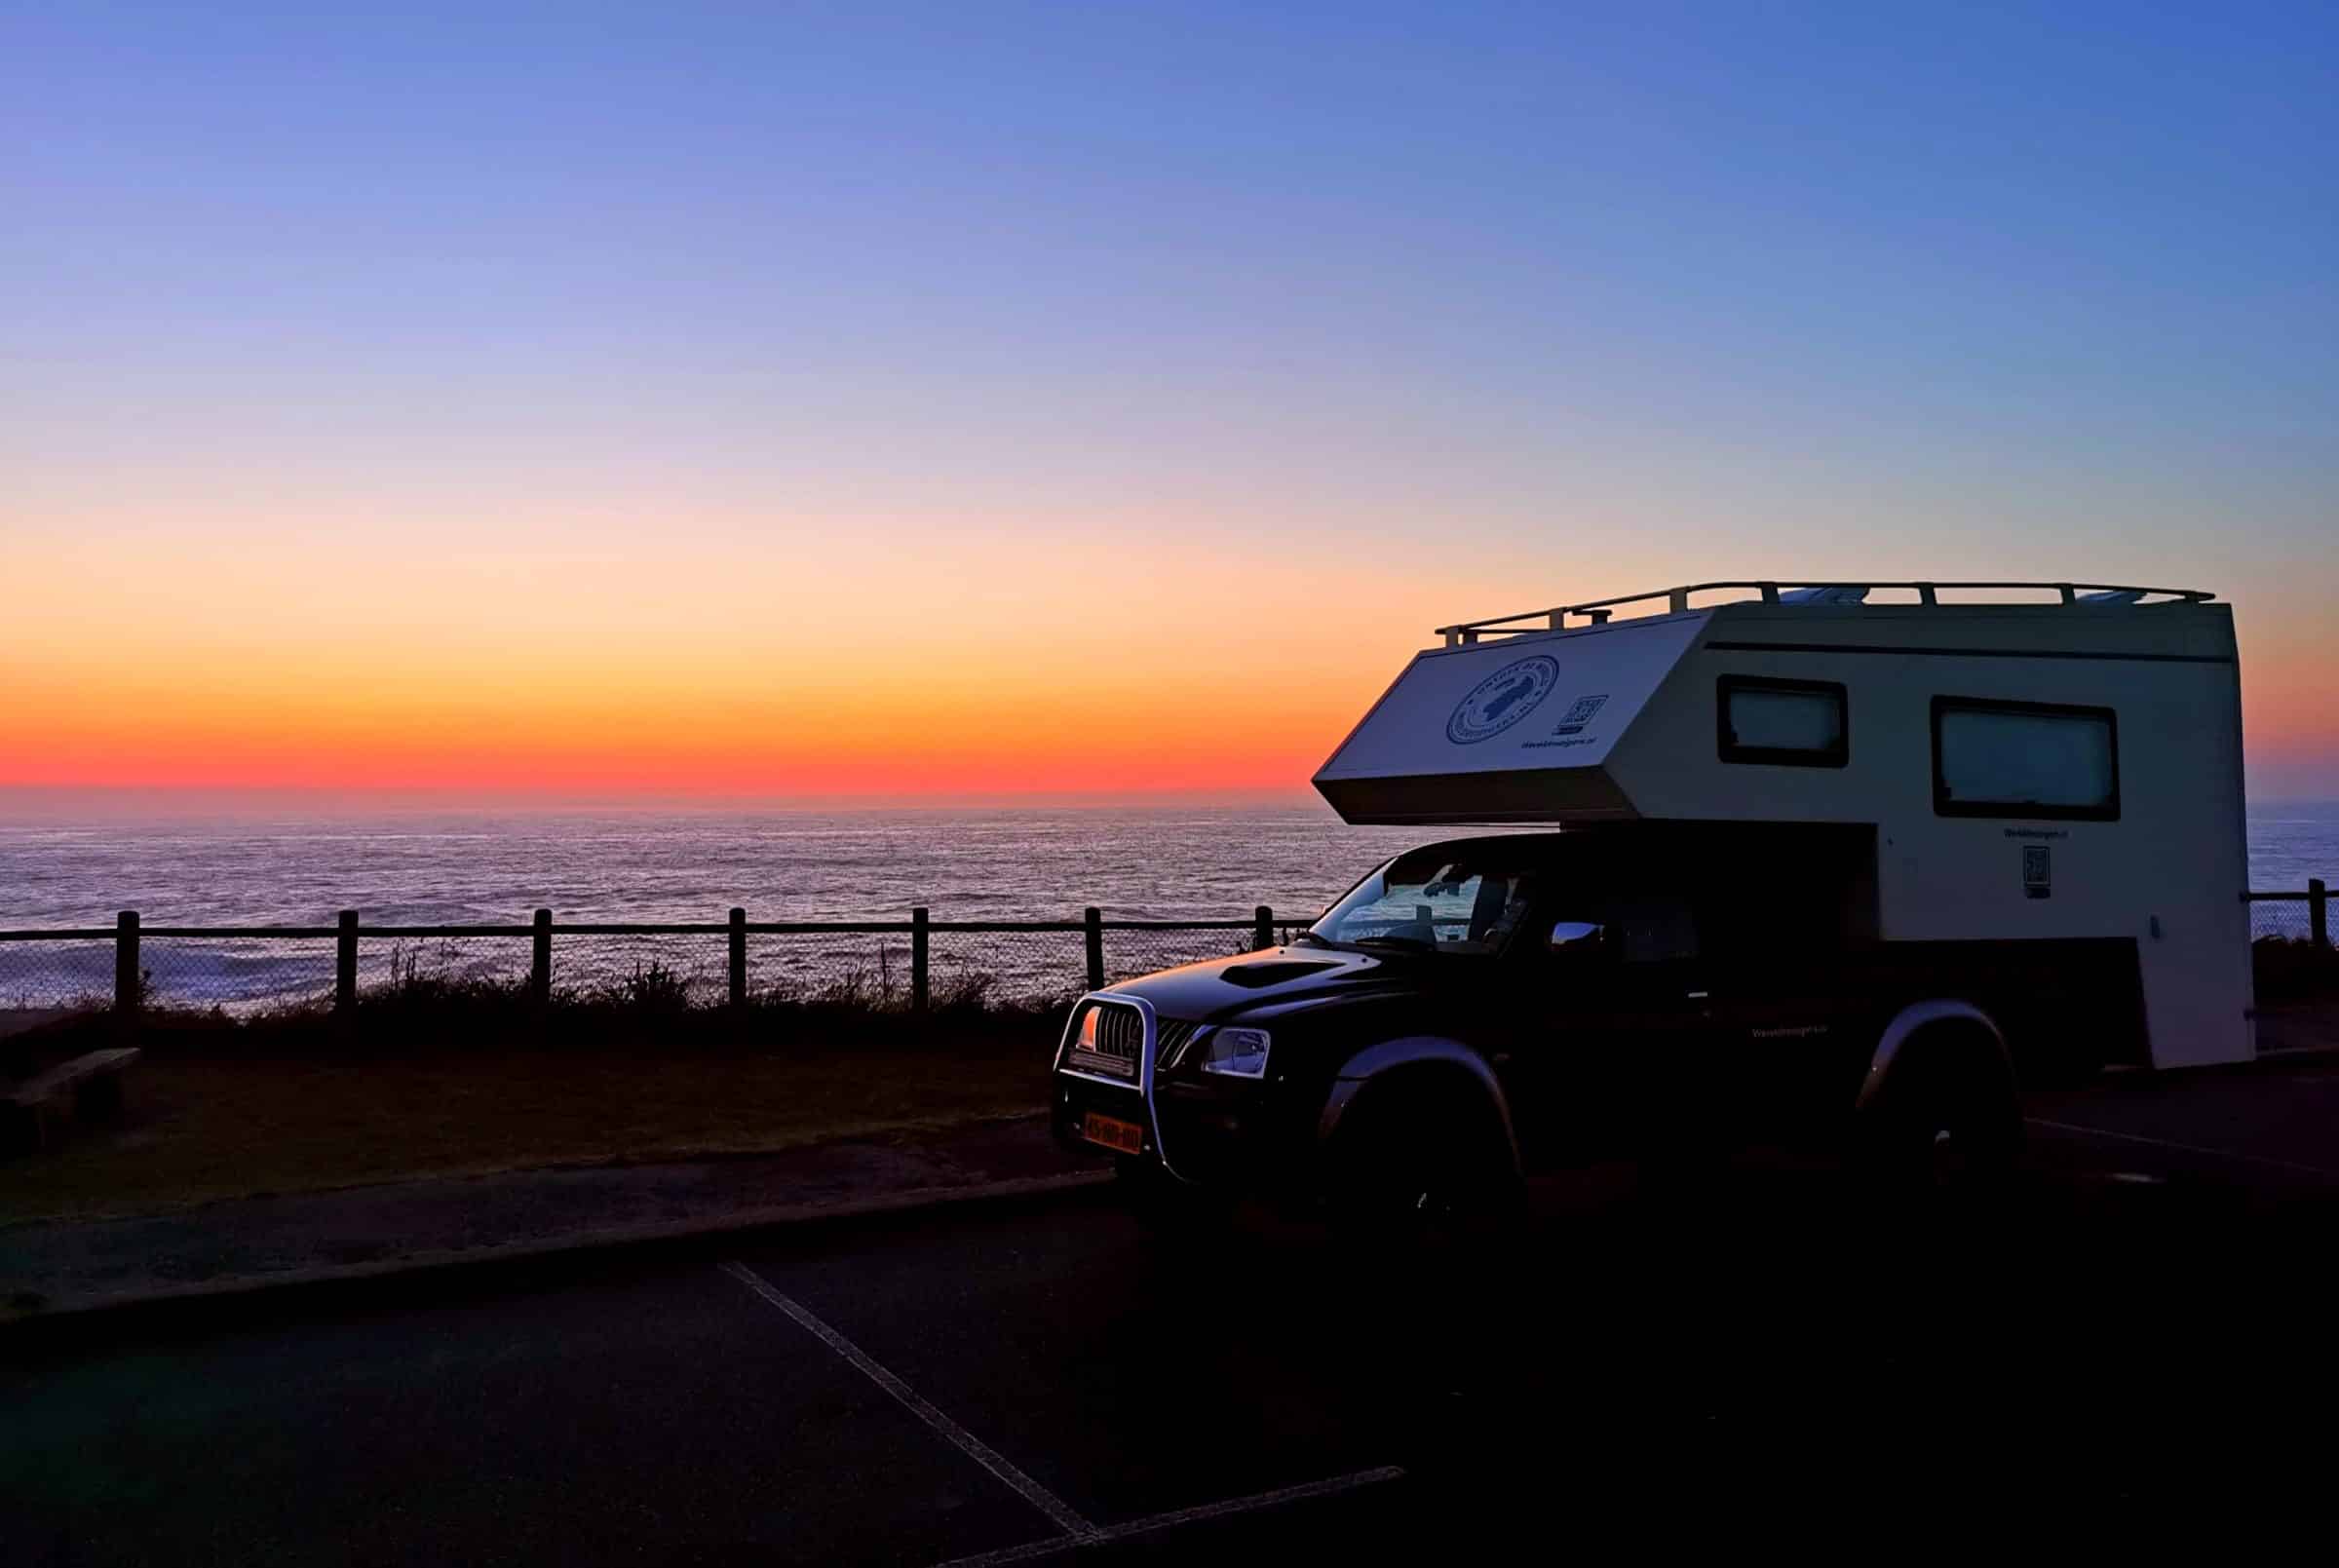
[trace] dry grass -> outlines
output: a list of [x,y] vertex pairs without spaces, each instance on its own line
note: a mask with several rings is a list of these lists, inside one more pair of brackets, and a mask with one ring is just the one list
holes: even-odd
[[73,1128],[55,1147],[0,1162],[0,1223],[152,1212],[223,1198],[557,1165],[631,1162],[766,1150],[833,1137],[970,1121],[1035,1109],[1046,1103],[1047,1041],[997,1034],[973,1038],[650,1051],[518,1049],[392,1056],[370,1052],[336,1060],[311,1056],[155,1051],[129,1075],[130,1113],[114,1128]]

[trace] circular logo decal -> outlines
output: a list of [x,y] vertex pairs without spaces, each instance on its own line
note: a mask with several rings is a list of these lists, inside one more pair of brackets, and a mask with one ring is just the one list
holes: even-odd
[[1552,691],[1559,670],[1553,658],[1539,655],[1515,661],[1483,679],[1459,703],[1445,726],[1449,740],[1458,745],[1476,744],[1500,733],[1526,716]]

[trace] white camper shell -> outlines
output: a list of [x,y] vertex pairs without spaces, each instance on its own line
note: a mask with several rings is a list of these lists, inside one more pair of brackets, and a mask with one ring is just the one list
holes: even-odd
[[1847,926],[1877,942],[2127,937],[2135,943],[2151,1066],[2234,1062],[2253,1056],[2238,660],[2230,608],[2203,593],[2100,584],[1708,583],[1438,629],[1444,645],[1419,653],[1314,778],[1318,789],[1350,823],[1745,823],[1730,874],[1776,879],[1783,891],[1805,873],[1786,824],[1837,824],[1867,848]]

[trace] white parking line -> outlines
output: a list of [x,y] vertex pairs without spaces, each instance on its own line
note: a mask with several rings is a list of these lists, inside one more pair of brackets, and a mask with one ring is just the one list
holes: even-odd
[[2339,1169],[2297,1163],[2267,1157],[2034,1117],[2024,1119],[2028,1125],[2057,1131],[2162,1148],[2188,1154],[2243,1163],[2328,1179],[2339,1179]]
[[1048,1550],[1067,1544],[1104,1538],[1106,1534],[1000,1454],[976,1437],[834,1329],[739,1261],[725,1261],[720,1269],[794,1320],[929,1426],[1033,1505],[1063,1532],[1063,1538],[1039,1544]]
[[984,1568],[1035,1559],[1081,1547],[1114,1542],[1180,1525],[1261,1510],[1307,1499],[1329,1496],[1401,1478],[1403,1471],[1397,1467],[1384,1467],[1341,1476],[1162,1513],[1099,1530],[1084,1537],[1044,1540],[948,1560],[937,1568]]

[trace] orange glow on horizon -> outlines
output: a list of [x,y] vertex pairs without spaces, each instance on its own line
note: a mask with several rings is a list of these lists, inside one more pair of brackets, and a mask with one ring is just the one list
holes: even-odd
[[[112,612],[135,632],[90,638],[91,605],[33,604],[0,667],[10,697],[0,730],[0,785],[449,790],[719,796],[1049,794],[1300,787],[1424,633],[1430,611],[1404,612],[1386,572],[1339,565],[1218,582],[1215,559],[1167,546],[1148,552],[1077,541],[988,563],[954,539],[922,561],[831,545],[823,583],[761,563],[733,577],[687,583],[671,563],[543,561],[518,593],[501,570],[415,572],[395,562],[345,581],[338,604],[306,575],[134,572]],[[888,583],[882,594],[846,587],[866,577]]]
[[[951,529],[895,519],[654,550],[630,532],[587,547],[544,537],[525,554],[508,533],[475,549],[443,536],[432,549],[374,554],[362,543],[372,532],[242,534],[200,562],[96,549],[77,532],[8,552],[21,581],[58,585],[19,603],[0,657],[0,786],[436,791],[703,797],[1054,795],[1298,789],[1438,621],[1519,609],[1536,594],[1497,567],[1462,571],[1433,532],[1401,548],[1346,549],[1335,534],[1197,536],[1164,525],[1118,537],[1072,528]],[[2245,732],[2250,758],[2313,776],[2339,756],[2339,630],[2284,588],[2236,612],[2243,636]],[[1679,579],[1673,561],[1585,555],[1574,563],[1580,590]]]

